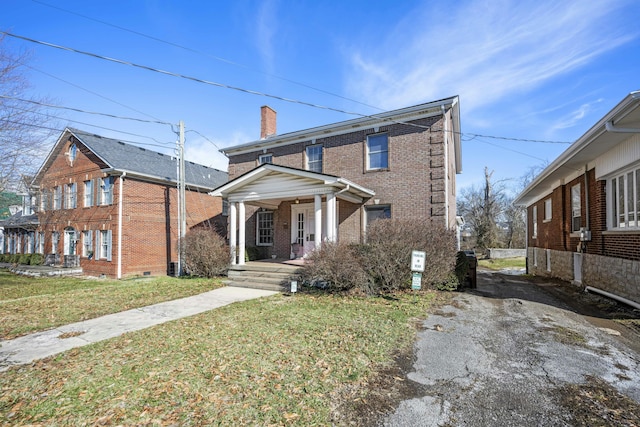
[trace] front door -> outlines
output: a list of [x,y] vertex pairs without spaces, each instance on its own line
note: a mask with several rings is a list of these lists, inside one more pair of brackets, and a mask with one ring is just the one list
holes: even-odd
[[[315,249],[315,219],[314,204],[300,204],[298,205],[292,205],[291,233],[292,249],[292,254],[294,258],[301,258],[307,255]],[[323,204],[323,214],[324,212],[324,202]],[[324,223],[323,225],[323,235],[324,233]]]
[[76,230],[72,228],[67,228],[64,232],[64,242],[63,255],[76,255],[76,242],[77,244]]

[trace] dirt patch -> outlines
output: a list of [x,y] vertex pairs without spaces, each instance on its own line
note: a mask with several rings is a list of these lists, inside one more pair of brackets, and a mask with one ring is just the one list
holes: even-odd
[[412,371],[414,360],[413,349],[409,348],[401,352],[395,357],[392,365],[379,371],[365,384],[353,385],[341,388],[331,400],[335,402],[340,402],[338,406],[332,409],[332,421],[334,425],[368,426],[375,425],[382,417],[391,412],[404,400],[417,396],[423,395],[425,391],[424,386],[406,378],[408,373]]
[[58,336],[59,339],[66,339],[79,336],[84,334],[87,331],[72,331],[64,333],[63,333]]
[[583,384],[573,384],[562,387],[555,390],[561,404],[571,415],[576,426],[603,427],[617,426],[634,427],[640,426],[640,404],[621,394],[602,379],[594,377],[587,377],[587,382]]

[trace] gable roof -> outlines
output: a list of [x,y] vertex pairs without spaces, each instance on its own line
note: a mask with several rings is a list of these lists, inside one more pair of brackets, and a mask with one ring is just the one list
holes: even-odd
[[250,171],[219,187],[213,191],[211,195],[226,198],[231,202],[240,201],[276,208],[280,200],[293,199],[299,197],[312,197],[312,195],[334,193],[338,197],[355,203],[359,203],[375,195],[374,191],[361,186],[344,178],[290,167],[272,164],[262,164]]
[[628,94],[624,99],[602,118],[548,166],[513,200],[516,205],[528,206],[543,197],[549,194],[562,183],[565,178],[581,170],[617,145],[628,139],[632,133],[640,134],[640,91],[635,91]]
[[[65,142],[70,135],[74,137],[100,159],[107,167],[102,171],[118,174],[124,173],[147,180],[173,183],[177,183],[177,173],[176,158],[114,139],[104,137],[72,128],[66,128],[54,146],[34,179],[34,183],[38,181],[54,160],[60,153]],[[209,191],[217,187],[228,180],[229,173],[185,160],[185,175],[186,185]]]
[[456,172],[462,173],[459,99],[457,95],[439,100],[404,108],[321,126],[279,135],[273,135],[261,140],[224,148],[219,150],[226,155],[234,155],[286,145],[292,144],[317,138],[324,138],[335,135],[350,133],[358,130],[398,123],[404,123],[422,118],[443,114],[445,110],[450,108],[452,112],[453,129],[450,130],[454,144]]

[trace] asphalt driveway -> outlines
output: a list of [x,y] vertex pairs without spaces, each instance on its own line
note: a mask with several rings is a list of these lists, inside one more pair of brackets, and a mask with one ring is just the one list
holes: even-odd
[[413,396],[401,402],[395,411],[380,422],[385,426],[619,426],[640,426],[640,355],[638,351],[640,336],[611,320],[595,306],[585,305],[576,289],[562,292],[550,285],[535,285],[525,279],[478,272],[478,289],[459,294],[449,306],[444,307],[424,321],[415,346],[415,360],[405,379],[412,384]]

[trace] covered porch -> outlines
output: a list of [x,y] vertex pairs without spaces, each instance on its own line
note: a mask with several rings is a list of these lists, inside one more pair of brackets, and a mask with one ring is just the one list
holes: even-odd
[[258,246],[271,247],[271,256],[278,258],[302,258],[315,249],[320,247],[324,241],[338,241],[340,237],[341,221],[353,217],[347,226],[350,232],[360,234],[362,204],[374,196],[374,192],[344,178],[271,164],[263,164],[231,181],[215,190],[211,195],[221,197],[228,201],[229,227],[229,241],[232,265],[244,265],[248,241]]

